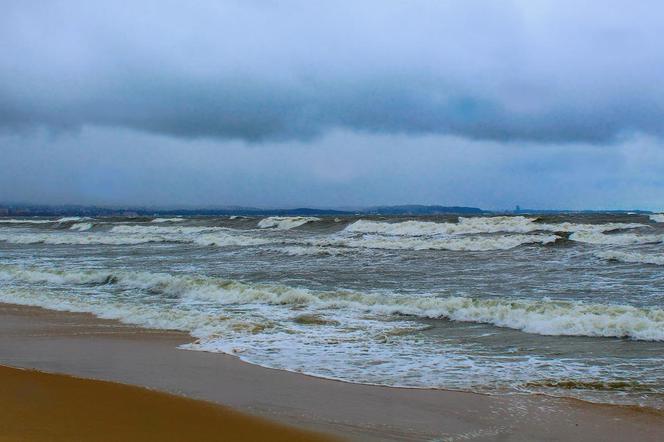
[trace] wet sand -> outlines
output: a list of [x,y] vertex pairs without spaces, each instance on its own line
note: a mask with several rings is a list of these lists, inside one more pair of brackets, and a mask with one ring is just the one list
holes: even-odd
[[207,402],[194,400],[123,384],[81,379],[68,376],[0,366],[0,440],[34,442],[109,441],[231,441],[324,441],[333,439],[270,422],[266,420],[239,413],[228,408]]
[[55,312],[36,308],[0,304],[0,364],[137,385],[228,406],[236,410],[304,429],[322,431],[353,440],[452,440],[550,441],[561,440],[616,441],[630,440],[649,441],[661,440],[664,433],[664,412],[639,408],[591,404],[579,401],[538,396],[489,396],[455,391],[405,389],[360,385],[315,378],[300,374],[268,369],[248,364],[228,355],[179,350],[178,345],[192,340],[184,333],[141,329],[85,314]]

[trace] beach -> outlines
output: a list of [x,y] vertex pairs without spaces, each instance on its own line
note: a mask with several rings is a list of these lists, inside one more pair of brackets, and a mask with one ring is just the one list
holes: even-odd
[[0,441],[74,441],[78,440],[97,441],[184,441],[213,441],[218,440],[251,441],[262,440],[285,441],[324,441],[333,439],[294,429],[242,414],[214,404],[188,399],[128,385],[76,378],[68,376],[0,366],[0,408],[4,414],[0,420]]
[[[609,441],[631,440],[658,441],[664,433],[664,414],[657,410],[639,407],[593,404],[572,399],[547,397],[540,395],[487,395],[443,390],[396,388],[355,384],[324,379],[247,364],[230,355],[178,349],[179,345],[192,341],[186,333],[139,328],[81,313],[56,312],[39,308],[2,304],[0,308],[0,365],[71,375],[82,378],[129,384],[193,399],[212,402],[261,419],[324,433],[347,440],[564,440]],[[112,394],[112,390],[126,388],[105,384],[80,383],[78,390],[83,397],[102,387],[109,389],[99,394],[101,398]],[[209,407],[205,402],[189,401],[177,404],[177,413]],[[30,440],[30,425],[25,425],[20,433],[10,433],[20,440]],[[14,423],[6,413],[1,413],[2,427]],[[133,396],[152,395],[150,391],[130,389]],[[269,423],[259,422],[270,430],[271,440],[279,440]],[[81,395],[68,395],[68,401],[73,404]],[[84,382],[68,378],[67,382]],[[5,399],[0,408],[8,406]],[[30,384],[38,381],[25,379]]]
[[161,2],[9,1],[4,1],[0,21],[0,159],[0,442],[221,440],[464,441],[664,441],[664,104],[661,2],[472,2],[440,0],[316,2],[231,1]]

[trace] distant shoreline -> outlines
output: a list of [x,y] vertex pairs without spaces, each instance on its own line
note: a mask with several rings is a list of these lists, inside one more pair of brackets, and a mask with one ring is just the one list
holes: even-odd
[[343,216],[369,216],[373,215],[396,216],[473,215],[536,215],[575,214],[595,214],[599,213],[614,214],[651,214],[656,212],[637,209],[613,210],[559,210],[518,208],[514,210],[487,210],[475,207],[430,205],[400,205],[367,207],[354,209],[338,209],[302,207],[296,208],[272,208],[238,207],[206,208],[165,208],[131,207],[81,206],[74,205],[50,206],[46,205],[0,204],[0,217],[53,216],[118,216],[139,217],[162,216]]

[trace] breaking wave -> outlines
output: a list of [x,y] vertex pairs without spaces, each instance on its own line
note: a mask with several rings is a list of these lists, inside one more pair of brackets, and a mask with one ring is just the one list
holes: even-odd
[[0,232],[0,240],[12,244],[87,245],[134,245],[150,243],[183,243],[204,246],[254,246],[268,244],[282,245],[286,254],[295,255],[341,255],[340,249],[425,250],[475,251],[508,250],[525,244],[552,244],[561,238],[555,234],[524,234],[481,236],[454,236],[435,238],[405,237],[395,237],[376,235],[364,235],[360,237],[352,237],[337,235],[315,238],[284,238],[269,236],[258,236],[238,230],[220,227],[190,226],[143,226],[127,225],[113,226],[109,232],[86,232],[94,226],[89,223],[78,223],[69,228],[80,233],[43,232],[37,233],[20,232],[7,234]]
[[195,235],[157,234],[142,233],[138,234],[111,234],[103,232],[83,234],[35,233],[22,233],[0,234],[0,240],[12,244],[36,244],[59,245],[135,245],[151,243],[183,243],[196,244],[202,246],[251,246],[271,243],[276,241],[265,238],[257,238],[245,235],[230,234],[221,231],[211,233]]
[[55,222],[60,223],[72,222],[79,221],[87,219],[90,219],[87,217],[81,217],[75,216],[73,217],[63,217],[56,220]]
[[399,237],[393,237],[378,235],[367,235],[357,238],[337,237],[310,242],[315,246],[340,246],[352,248],[361,248],[395,250],[438,250],[461,251],[481,251],[506,250],[527,244],[552,244],[561,238],[556,235],[550,234],[517,234],[515,235],[481,236],[453,236],[441,238]]
[[[393,293],[365,293],[344,290],[330,291],[315,291],[278,285],[245,283],[202,276],[139,272],[90,270],[84,271],[60,271],[0,266],[0,280],[17,280],[31,283],[72,285],[109,284],[120,288],[145,290],[152,294],[162,293],[186,302],[206,302],[212,305],[263,304],[275,306],[306,306],[321,311],[353,311],[380,316],[405,315],[422,318],[432,318],[489,324],[541,335],[555,335],[628,338],[637,340],[664,341],[664,310],[657,308],[640,308],[632,306],[554,300],[547,298],[535,300],[500,298],[478,298],[425,294],[418,296]],[[97,301],[87,304],[81,301],[75,306],[52,305],[50,298],[37,291],[17,297],[15,291],[0,288],[0,297],[4,302],[27,303],[53,309],[74,308],[78,311],[98,313],[106,308]],[[195,323],[169,322],[169,317],[179,314],[171,308],[161,317],[143,318],[135,313],[118,319],[146,326],[195,330],[201,335],[201,324]]]
[[[149,243],[176,243],[206,246],[253,246],[267,244],[277,244],[285,248],[284,253],[291,255],[340,255],[339,249],[430,250],[469,251],[473,252],[506,250],[529,244],[550,245],[564,238],[583,243],[603,245],[626,245],[664,242],[664,235],[639,233],[625,230],[648,227],[642,224],[627,223],[581,224],[569,223],[549,224],[541,223],[537,219],[520,216],[460,218],[457,223],[416,221],[388,222],[358,220],[335,233],[293,235],[283,232],[321,219],[314,217],[267,217],[258,222],[259,229],[239,229],[209,225],[182,225],[183,218],[158,218],[147,224],[114,224],[94,221],[87,218],[62,218],[57,221],[33,220],[31,221],[56,223],[54,231],[8,232],[9,226],[0,233],[0,241],[16,244],[84,245],[88,244],[111,245],[133,245]],[[62,220],[69,228],[68,232],[62,232]]]
[[12,244],[36,244],[59,245],[133,245],[149,243],[170,242],[174,242],[174,240],[163,236],[153,235],[128,236],[110,235],[102,233],[92,233],[80,235],[72,232],[71,234],[37,233],[22,233],[0,234],[0,241],[6,242]]
[[89,230],[93,227],[93,223],[85,222],[83,223],[77,223],[73,224],[70,228],[70,230],[83,231],[85,231]]
[[578,232],[575,232],[570,235],[569,239],[577,242],[600,245],[624,245],[647,244],[654,244],[664,242],[664,235],[640,235],[631,233],[613,234],[606,234],[594,231],[582,231]]
[[661,214],[653,214],[649,216],[649,219],[652,221],[660,223],[664,223],[664,213],[659,213]]
[[538,218],[530,218],[522,216],[496,216],[494,217],[474,217],[470,218],[460,217],[457,223],[441,223],[421,221],[406,221],[393,223],[365,220],[359,220],[348,226],[343,230],[350,233],[369,233],[396,236],[429,236],[498,233],[529,233],[538,231],[557,232],[605,232],[614,230],[647,227],[643,224],[632,223],[579,224],[567,222],[555,224],[538,223]]
[[232,229],[210,226],[179,226],[181,225],[167,226],[139,225],[115,225],[110,230],[111,233],[124,234],[130,235],[135,234],[139,235],[144,234],[158,234],[162,235],[171,234],[187,234],[187,235],[226,230],[227,231]]
[[171,223],[174,222],[181,222],[187,220],[183,218],[156,218],[150,221],[153,223],[163,223],[167,222]]
[[393,223],[367,220],[359,220],[345,228],[345,232],[358,233],[368,233],[397,236],[427,236],[457,234],[490,233],[503,232],[526,233],[536,230],[533,226],[534,219],[519,216],[515,217],[501,217],[469,218],[459,217],[458,223],[441,223],[422,221],[406,221]]
[[287,230],[295,228],[310,222],[319,221],[321,218],[313,217],[269,217],[258,221],[258,228],[273,228],[279,230]]
[[605,259],[609,261],[615,261],[627,263],[633,263],[657,265],[664,265],[664,255],[652,255],[635,252],[609,251],[602,251],[594,253],[598,258]]
[[0,224],[43,224],[52,223],[55,221],[49,220],[45,220],[23,219],[6,219],[0,218]]

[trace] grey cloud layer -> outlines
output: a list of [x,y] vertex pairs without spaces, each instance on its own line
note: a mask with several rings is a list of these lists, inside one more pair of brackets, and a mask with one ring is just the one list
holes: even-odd
[[608,142],[623,134],[638,132],[664,136],[664,47],[662,43],[664,6],[657,2],[506,2],[308,2],[233,1],[189,4],[165,1],[119,2],[62,2],[11,1],[4,5],[0,25],[0,127],[13,132],[41,126],[64,130],[89,125],[117,126],[181,137],[211,137],[252,141],[310,139],[335,128],[378,133],[449,134],[476,139],[557,142]]
[[488,209],[512,209],[517,203],[524,207],[570,209],[664,209],[664,140],[640,136],[609,145],[598,145],[571,143],[546,145],[476,141],[446,136],[371,135],[334,131],[308,142],[265,142],[259,147],[251,147],[240,141],[194,140],[149,134],[113,128],[85,128],[81,132],[52,137],[40,130],[30,135],[0,135],[3,171],[0,175],[0,201],[12,202],[178,206],[189,207],[235,205],[270,207],[325,206],[329,207],[416,203],[478,206]]

